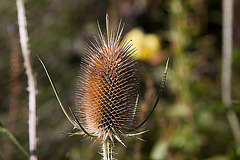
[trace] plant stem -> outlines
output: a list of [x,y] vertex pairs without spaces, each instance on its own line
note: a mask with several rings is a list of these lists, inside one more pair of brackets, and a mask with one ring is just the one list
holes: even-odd
[[30,160],[37,160],[36,150],[37,150],[36,128],[36,94],[35,81],[32,70],[30,59],[30,51],[28,45],[28,39],[29,41],[27,30],[27,24],[25,12],[25,8],[22,0],[16,0],[17,9],[18,13],[18,19],[19,29],[20,41],[22,52],[24,63],[25,68],[28,81],[29,101],[29,142],[30,156]]
[[113,143],[108,137],[103,143],[103,155],[102,153],[103,157],[103,160],[113,160]]
[[223,25],[222,52],[222,101],[225,107],[229,109],[228,114],[227,112],[227,117],[231,128],[235,139],[239,144],[240,140],[240,128],[236,113],[230,108],[232,108],[231,99],[231,73],[232,49],[232,42],[233,16],[233,0],[223,0],[223,5],[222,3],[223,11]]

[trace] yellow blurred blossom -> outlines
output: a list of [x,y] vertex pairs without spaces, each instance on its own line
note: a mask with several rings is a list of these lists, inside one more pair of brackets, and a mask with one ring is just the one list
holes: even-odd
[[146,61],[150,59],[159,52],[161,47],[159,41],[159,39],[156,34],[145,34],[142,30],[138,28],[134,28],[128,33],[127,38],[128,40],[132,40],[132,41],[134,45],[137,49],[137,51],[136,58],[140,60],[146,60]]

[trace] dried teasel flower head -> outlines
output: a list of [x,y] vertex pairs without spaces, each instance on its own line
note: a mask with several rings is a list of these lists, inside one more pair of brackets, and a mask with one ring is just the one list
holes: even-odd
[[107,35],[103,34],[98,23],[98,34],[95,38],[95,42],[91,42],[87,49],[87,52],[82,61],[76,89],[76,107],[79,114],[80,122],[86,130],[89,133],[101,139],[106,140],[108,137],[112,142],[114,137],[115,138],[124,145],[119,136],[126,136],[130,130],[133,130],[136,125],[137,113],[136,109],[139,93],[138,73],[136,61],[133,57],[136,50],[131,42],[122,38],[123,27],[120,21],[117,31],[111,30],[109,26],[109,19],[107,14],[106,17],[106,25]]
[[139,94],[138,74],[137,69],[137,63],[133,56],[135,54],[136,50],[131,43],[122,37],[123,28],[120,21],[117,31],[110,31],[108,14],[106,17],[106,23],[107,33],[105,38],[98,24],[99,31],[94,43],[93,42],[88,46],[87,53],[82,61],[81,68],[76,89],[76,107],[79,114],[78,119],[69,106],[72,117],[68,114],[59,97],[57,90],[45,65],[41,59],[37,56],[43,67],[59,104],[63,112],[69,121],[79,131],[74,133],[67,133],[70,135],[87,135],[91,137],[96,137],[102,141],[102,149],[100,153],[102,154],[104,160],[112,160],[115,152],[113,152],[114,142],[114,138],[125,146],[120,137],[135,136],[143,133],[147,131],[136,133],[129,133],[135,131],[141,127],[149,118],[151,116],[157,105],[164,88],[167,74],[169,59],[167,60],[161,84],[159,90],[159,92],[153,107],[148,115],[140,124],[137,124],[137,106]]

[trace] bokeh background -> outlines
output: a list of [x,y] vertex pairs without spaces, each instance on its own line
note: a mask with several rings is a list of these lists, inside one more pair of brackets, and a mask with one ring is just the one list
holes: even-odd
[[[100,144],[80,135],[71,137],[63,133],[73,132],[72,127],[60,109],[44,71],[35,54],[39,55],[45,63],[54,81],[64,105],[75,106],[75,86],[81,59],[86,50],[86,45],[97,32],[97,19],[101,27],[105,31],[105,15],[109,12],[111,27],[116,27],[121,18],[125,24],[124,34],[128,35],[138,49],[136,58],[139,62],[141,93],[139,103],[140,117],[144,118],[152,107],[156,98],[161,81],[167,57],[171,57],[166,85],[160,101],[153,115],[142,129],[150,131],[140,136],[145,142],[132,138],[123,139],[128,148],[116,143],[115,150],[117,159],[132,160],[164,159],[181,160],[195,160],[199,159],[212,160],[240,159],[240,145],[235,140],[227,118],[228,109],[222,104],[221,92],[222,5],[220,0],[100,0],[26,0],[25,4],[33,69],[36,79],[38,92],[37,97],[37,117],[38,155],[39,159],[60,160],[68,159],[70,160],[101,159],[98,153]],[[23,62],[19,42],[16,5],[14,0],[0,0],[0,7],[0,122],[10,129],[24,147],[28,150],[28,102],[27,81],[23,67]],[[240,14],[240,1],[235,0],[234,9],[234,24],[232,74],[232,100],[240,100]],[[25,159],[24,155],[13,145],[9,142],[7,137],[0,132],[0,159],[9,160],[20,160]],[[232,110],[240,117],[239,103],[233,103]]]

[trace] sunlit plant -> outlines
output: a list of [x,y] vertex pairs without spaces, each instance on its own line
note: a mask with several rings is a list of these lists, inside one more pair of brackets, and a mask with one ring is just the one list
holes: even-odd
[[57,91],[51,78],[43,62],[39,59],[46,73],[58,101],[65,115],[72,124],[78,131],[74,133],[69,133],[72,135],[86,135],[102,142],[102,146],[100,152],[104,160],[112,160],[114,155],[113,148],[115,140],[119,142],[126,147],[126,146],[121,138],[139,135],[147,131],[138,132],[138,129],[146,122],[153,112],[158,102],[163,90],[166,78],[168,65],[168,61],[167,61],[162,81],[156,101],[148,116],[140,123],[138,123],[138,109],[137,107],[139,95],[139,88],[137,62],[134,57],[136,50],[133,46],[132,42],[122,37],[123,27],[120,20],[117,30],[111,30],[109,26],[109,18],[106,14],[106,35],[103,34],[98,23],[98,34],[95,38],[95,42],[90,42],[87,48],[87,52],[82,61],[76,89],[76,115],[69,106],[73,119],[68,114],[62,104]]

